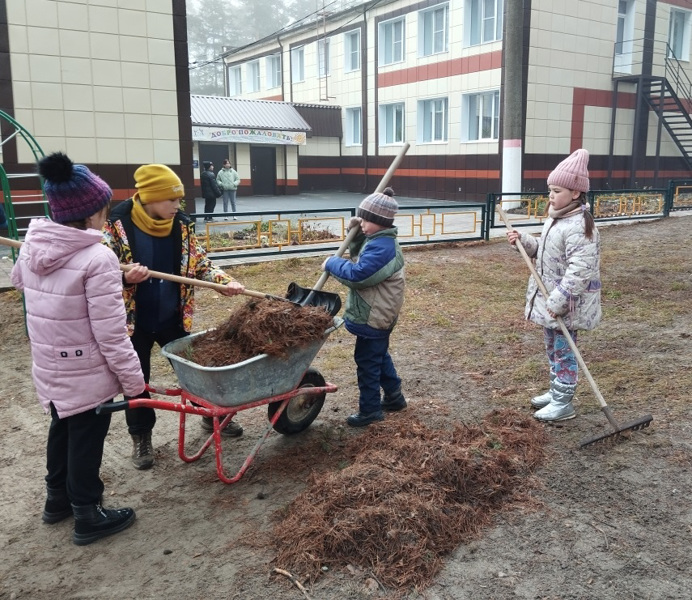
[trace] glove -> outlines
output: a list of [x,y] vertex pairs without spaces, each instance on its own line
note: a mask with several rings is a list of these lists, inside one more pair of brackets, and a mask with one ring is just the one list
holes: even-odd
[[350,230],[361,225],[361,218],[359,217],[354,217],[356,216],[352,217],[351,218],[348,224],[347,230]]

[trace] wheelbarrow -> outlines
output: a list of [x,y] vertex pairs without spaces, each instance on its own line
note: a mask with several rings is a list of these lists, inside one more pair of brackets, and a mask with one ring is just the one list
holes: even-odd
[[[188,360],[191,346],[195,338],[206,333],[202,332],[169,342],[162,349],[162,353],[171,363],[179,383],[179,388],[163,389],[147,386],[148,391],[177,398],[173,400],[141,398],[103,404],[97,408],[97,413],[109,413],[130,408],[146,407],[179,412],[178,456],[187,463],[197,461],[213,443],[215,451],[217,475],[222,482],[229,484],[237,482],[244,474],[272,430],[287,435],[299,433],[309,427],[321,411],[327,394],[337,391],[337,386],[326,381],[319,371],[309,366],[329,335],[343,324],[343,319],[334,316],[333,325],[325,331],[323,337],[293,351],[288,357],[283,358],[262,354],[232,365],[217,367],[207,367]],[[269,424],[235,475],[229,477],[224,470],[221,431],[239,411],[267,405]],[[213,431],[194,454],[189,454],[186,449],[185,438],[187,414],[213,418]]]

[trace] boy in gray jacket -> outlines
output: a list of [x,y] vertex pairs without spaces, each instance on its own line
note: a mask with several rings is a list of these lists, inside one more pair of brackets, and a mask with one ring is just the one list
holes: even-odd
[[[397,239],[397,230],[393,223],[398,207],[392,188],[386,188],[383,193],[374,193],[363,200],[349,225],[349,229],[358,225],[361,229],[349,248],[350,260],[332,256],[321,266],[349,289],[344,316],[345,328],[356,336],[354,359],[356,363],[359,391],[359,411],[346,419],[349,426],[360,427],[384,419],[383,411],[398,411],[406,408],[406,401],[401,391],[401,382],[388,351],[390,335],[396,323],[403,303],[405,280],[403,255]],[[385,393],[382,401],[381,389]]]

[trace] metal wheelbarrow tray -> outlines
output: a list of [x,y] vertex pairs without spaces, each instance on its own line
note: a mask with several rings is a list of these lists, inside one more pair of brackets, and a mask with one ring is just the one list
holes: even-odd
[[[109,413],[130,408],[147,407],[180,412],[178,447],[179,457],[186,462],[197,461],[214,443],[218,478],[225,483],[234,483],[242,477],[262,445],[273,430],[283,434],[293,434],[304,430],[313,422],[321,410],[327,393],[335,392],[338,388],[325,380],[321,374],[310,365],[329,335],[344,323],[340,317],[334,317],[333,326],[326,330],[323,337],[303,347],[294,349],[288,357],[282,358],[262,354],[242,362],[222,367],[205,367],[184,358],[196,337],[201,336],[203,332],[172,341],[162,348],[162,354],[170,360],[181,387],[172,389],[158,389],[148,385],[147,390],[159,395],[176,396],[179,400],[164,400],[141,398],[103,404],[96,411]],[[269,424],[237,473],[229,478],[225,473],[222,458],[222,443],[221,432],[225,426],[238,412],[267,404]],[[185,449],[186,417],[190,414],[213,418],[213,431],[196,453],[189,455]]]

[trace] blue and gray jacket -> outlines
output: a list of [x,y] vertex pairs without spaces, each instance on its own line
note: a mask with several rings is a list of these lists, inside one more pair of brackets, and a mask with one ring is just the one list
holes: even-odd
[[359,233],[349,247],[350,260],[334,256],[327,260],[325,269],[341,283],[349,288],[344,315],[345,325],[348,331],[355,335],[372,338],[387,336],[395,325],[404,300],[405,279],[403,254],[397,239],[397,227],[392,227],[378,232],[370,236]]

